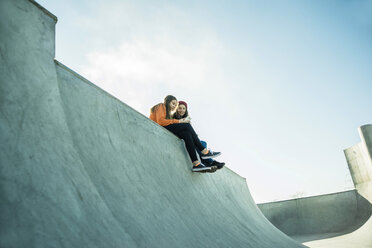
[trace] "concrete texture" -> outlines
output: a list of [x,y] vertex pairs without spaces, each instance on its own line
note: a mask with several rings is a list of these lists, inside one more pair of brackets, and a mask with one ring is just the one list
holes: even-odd
[[[354,184],[359,196],[366,200],[372,205],[372,162],[371,158],[372,152],[372,125],[368,124],[360,127],[358,130],[361,138],[361,143],[344,150],[345,155],[350,171]],[[370,214],[369,218],[361,227],[354,231],[349,233],[331,238],[304,243],[310,247],[324,248],[329,247],[352,248],[372,248],[372,217]],[[365,208],[359,210],[361,214]],[[347,211],[343,214],[349,214]]]
[[23,0],[1,0],[0,5],[0,237],[0,247],[204,247],[246,247],[259,248],[278,247],[289,248],[303,246],[281,232],[265,219],[252,199],[244,179],[227,168],[212,174],[191,173],[191,163],[182,141],[128,106],[111,96],[54,59],[56,18],[33,1]]
[[361,142],[349,148],[344,150],[345,155],[354,184],[359,193],[372,202],[372,139],[372,124],[361,126],[358,130],[359,134],[361,138]]
[[359,248],[372,247],[372,186],[371,182],[372,174],[372,162],[371,158],[372,150],[372,125],[365,125],[359,128],[359,132],[362,142],[344,150],[345,155],[356,190],[325,195],[264,204],[260,204],[259,207],[265,216],[280,230],[309,247],[326,248],[332,247],[349,248]]
[[257,205],[264,214],[275,226],[288,235],[296,237],[302,241],[307,238],[311,241],[311,236],[336,233],[341,232],[349,232],[355,230],[367,221],[372,213],[372,206],[368,201],[358,194],[356,190],[341,192],[332,194],[310,197],[296,199],[271,203],[261,204]]

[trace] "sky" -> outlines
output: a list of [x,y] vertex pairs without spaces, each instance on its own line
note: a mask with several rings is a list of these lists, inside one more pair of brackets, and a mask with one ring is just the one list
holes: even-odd
[[149,109],[170,94],[187,102],[193,126],[201,139],[207,141],[211,150],[223,152],[217,160],[226,162],[227,167],[244,177],[255,201],[259,203],[330,193],[352,189],[353,185],[345,158],[343,150],[360,142],[358,127],[372,122],[372,1],[365,0],[271,1],[228,1],[224,0],[202,1],[169,1],[83,0],[79,1],[67,0],[63,1],[37,0],[41,5],[58,17],[56,29],[56,59],[144,115],[149,116]]

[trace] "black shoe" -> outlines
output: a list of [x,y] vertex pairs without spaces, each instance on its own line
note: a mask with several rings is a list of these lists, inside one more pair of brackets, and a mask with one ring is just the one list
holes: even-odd
[[214,172],[217,171],[218,167],[217,169],[217,166],[212,166],[214,165],[210,166],[206,166],[211,168],[211,170],[207,171],[205,172],[212,173]]
[[202,154],[201,157],[203,159],[213,158],[218,156],[221,155],[221,152],[214,152],[210,150],[209,149],[207,154]]
[[220,169],[224,167],[225,163],[223,162],[219,162],[215,160],[214,160],[211,165],[212,166],[216,166],[218,170],[219,169]]
[[211,167],[208,167],[201,163],[197,164],[199,165],[194,165],[192,169],[193,172],[209,172],[211,169]]
[[213,160],[212,163],[207,163],[210,161],[206,162],[208,161],[202,161],[202,164],[207,167],[211,168],[211,169],[210,171],[206,171],[212,173],[216,171],[218,169],[216,165],[213,164]]

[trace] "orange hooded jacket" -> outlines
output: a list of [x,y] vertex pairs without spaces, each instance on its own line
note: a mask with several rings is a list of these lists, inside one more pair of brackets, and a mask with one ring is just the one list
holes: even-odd
[[150,113],[150,119],[155,122],[162,126],[166,126],[172,124],[179,123],[179,120],[175,119],[166,119],[166,108],[164,104],[158,104],[155,108],[154,110],[155,111]]

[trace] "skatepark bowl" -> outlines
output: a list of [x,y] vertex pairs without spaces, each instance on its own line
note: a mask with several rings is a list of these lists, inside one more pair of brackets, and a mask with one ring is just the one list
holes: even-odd
[[310,247],[372,247],[372,221],[371,217],[372,207],[372,188],[371,184],[372,172],[371,153],[372,155],[372,124],[361,126],[358,130],[362,142],[344,150],[344,152],[355,187],[355,190],[299,199],[263,204],[258,205],[261,210],[268,219],[279,229],[296,240]]
[[371,194],[371,160],[372,124],[359,127],[362,142],[344,151],[355,186],[355,190],[319,196],[256,205],[250,194],[245,179],[226,167],[212,174],[192,173],[190,159],[187,154],[183,142],[166,130],[73,71],[55,59],[55,29],[57,18],[33,0],[1,0],[0,5],[0,174],[0,247],[213,247],[289,248],[294,247],[372,247]]

